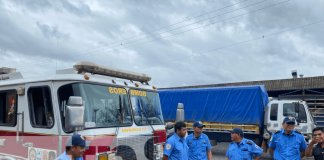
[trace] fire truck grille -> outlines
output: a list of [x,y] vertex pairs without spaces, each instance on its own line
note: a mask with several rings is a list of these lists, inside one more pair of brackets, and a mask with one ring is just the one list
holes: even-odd
[[137,136],[132,136],[122,137],[117,139],[117,154],[118,158],[116,159],[131,160],[144,160],[148,159],[151,160],[153,159],[154,145],[153,139],[152,135],[135,135]]

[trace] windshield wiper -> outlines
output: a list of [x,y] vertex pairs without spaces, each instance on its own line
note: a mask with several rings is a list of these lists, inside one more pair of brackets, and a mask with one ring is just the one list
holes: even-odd
[[[156,142],[159,141],[159,138],[156,133],[154,129],[147,116],[145,115],[147,121],[151,127],[156,137],[156,141],[155,139]],[[144,111],[143,110],[142,99],[140,99],[140,104],[142,119],[142,125],[143,123],[143,115]]]

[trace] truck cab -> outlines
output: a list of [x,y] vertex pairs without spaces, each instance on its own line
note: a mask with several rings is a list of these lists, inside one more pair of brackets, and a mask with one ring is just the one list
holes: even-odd
[[307,104],[305,101],[287,100],[281,100],[270,98],[269,97],[269,102],[267,106],[265,107],[264,112],[265,110],[264,123],[264,138],[269,140],[271,136],[271,133],[274,133],[282,129],[282,123],[285,117],[288,116],[294,117],[296,118],[296,122],[295,129],[303,134],[307,142],[309,142],[312,138],[312,130],[316,127],[315,122],[310,112]]

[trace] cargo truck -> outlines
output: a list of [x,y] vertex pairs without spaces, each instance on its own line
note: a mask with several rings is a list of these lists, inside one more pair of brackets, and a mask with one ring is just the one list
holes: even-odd
[[296,118],[296,125],[295,129],[303,134],[307,142],[312,141],[312,129],[316,127],[314,120],[305,101],[291,100],[279,100],[275,98],[268,97],[265,87],[266,86],[261,85],[257,86],[224,87],[204,88],[182,89],[159,90],[159,94],[161,102],[163,116],[166,123],[181,119],[182,116],[184,121],[187,125],[188,133],[193,132],[193,123],[196,121],[203,121],[201,122],[207,126],[204,129],[204,133],[208,135],[211,143],[215,145],[221,142],[231,142],[230,131],[235,128],[241,128],[244,132],[244,137],[253,141],[264,149],[264,152],[267,152],[270,139],[273,133],[282,129],[282,125],[283,119],[287,116],[291,116]]

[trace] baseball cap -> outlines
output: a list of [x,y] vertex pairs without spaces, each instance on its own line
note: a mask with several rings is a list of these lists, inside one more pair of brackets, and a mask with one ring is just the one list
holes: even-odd
[[166,123],[165,128],[168,129],[168,130],[173,128],[174,126],[175,125],[171,122],[167,122],[169,123]]
[[71,136],[67,139],[66,144],[66,146],[73,146],[71,145],[78,146],[87,146],[92,142],[90,141],[85,141],[85,139],[79,134],[75,134]]
[[288,116],[284,118],[283,122],[286,123],[295,123],[295,118],[290,116]]
[[194,121],[193,127],[205,127],[205,125],[200,121],[196,121],[195,123]]
[[233,128],[235,129],[231,130],[232,133],[236,133],[241,135],[242,138],[244,134],[243,133],[243,132],[241,128]]

